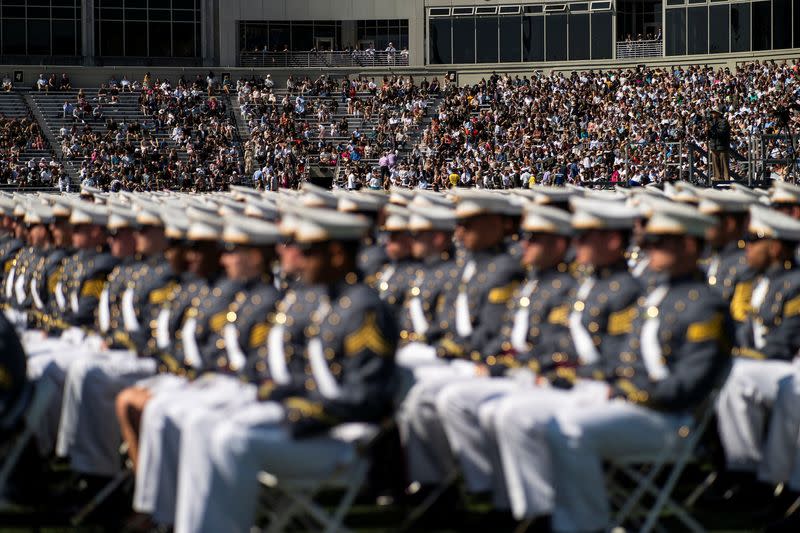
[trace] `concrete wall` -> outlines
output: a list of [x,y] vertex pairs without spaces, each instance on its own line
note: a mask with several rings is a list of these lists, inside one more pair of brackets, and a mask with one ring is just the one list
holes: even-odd
[[424,0],[232,0],[224,0],[219,3],[219,61],[221,65],[236,65],[238,50],[238,21],[251,20],[337,20],[346,21],[378,19],[407,19],[409,23],[409,43],[410,65],[422,65],[424,61]]

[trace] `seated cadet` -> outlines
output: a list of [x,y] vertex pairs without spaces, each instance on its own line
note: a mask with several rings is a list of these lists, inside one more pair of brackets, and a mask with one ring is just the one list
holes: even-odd
[[561,334],[561,326],[553,327],[547,323],[550,315],[564,312],[566,303],[574,294],[577,286],[575,278],[564,261],[568,253],[573,232],[569,213],[556,208],[532,204],[526,209],[522,224],[522,263],[528,272],[525,282],[514,294],[508,305],[502,329],[480,349],[480,370],[474,378],[446,385],[437,396],[435,404],[437,418],[443,426],[449,445],[460,464],[468,491],[474,493],[493,492],[495,508],[508,508],[504,485],[500,483],[502,476],[492,449],[495,445],[491,437],[482,430],[482,421],[491,416],[497,401],[507,393],[530,387],[537,374],[549,374],[555,367],[550,353],[541,354],[538,349],[539,339]]
[[[151,327],[151,336],[156,342],[155,348],[148,343],[147,355],[157,359],[157,375],[139,381],[121,391],[116,397],[116,412],[122,436],[128,448],[128,454],[135,467],[138,459],[138,446],[142,412],[148,401],[159,392],[182,386],[186,383],[186,375],[200,362],[196,344],[196,330],[199,324],[210,317],[207,312],[225,297],[229,297],[228,286],[220,277],[219,252],[218,242],[222,229],[216,214],[192,207],[187,210],[190,220],[185,236],[188,243],[185,250],[186,271],[182,276],[180,284],[173,287],[155,319],[147,322]],[[189,353],[184,353],[186,340]]]
[[384,206],[388,201],[388,196],[381,190],[378,194],[349,192],[338,194],[338,200],[337,210],[346,213],[362,216],[368,220],[371,228],[364,240],[364,244],[359,252],[358,263],[359,269],[368,280],[374,278],[383,268],[388,261],[385,248],[380,242],[377,230],[382,226],[385,218]]
[[455,228],[455,215],[452,209],[436,206],[418,206],[415,199],[410,206],[409,229],[413,238],[412,253],[416,261],[420,263],[420,267],[417,271],[405,299],[403,309],[400,315],[400,334],[401,342],[413,342],[424,338],[434,319],[437,303],[447,290],[452,290],[449,271],[457,268],[454,257],[453,235]]
[[419,266],[415,261],[411,253],[411,247],[413,240],[410,234],[408,224],[408,209],[390,204],[384,208],[386,216],[381,229],[386,238],[385,249],[388,262],[375,277],[373,284],[378,291],[381,299],[388,303],[395,315],[399,315],[407,292]]
[[[735,500],[736,505],[772,499],[773,486],[756,483],[756,471],[764,459],[763,438],[768,415],[777,396],[779,383],[796,372],[795,359],[800,347],[800,270],[795,262],[795,251],[800,238],[800,222],[788,216],[766,207],[753,205],[750,209],[750,221],[746,238],[746,253],[749,266],[758,273],[749,303],[747,318],[739,329],[734,350],[735,360],[730,377],[721,392],[717,408],[719,434],[725,451],[728,472],[720,478],[718,485],[726,487],[728,503]],[[792,449],[784,449],[776,460],[782,460]]]
[[[52,203],[51,208],[54,219],[49,223],[49,231],[52,238],[52,245],[44,261],[37,264],[30,281],[30,293],[33,304],[29,310],[30,323],[33,328],[40,330],[47,328],[50,320],[49,312],[53,307],[52,299],[57,281],[60,274],[60,266],[65,257],[72,255],[75,251],[72,247],[72,227],[68,220],[71,214],[71,207],[67,203],[47,197]],[[31,331],[31,336],[41,336],[38,331]]]
[[[531,439],[522,447],[520,441],[499,439],[506,473],[515,468],[528,470],[529,460],[538,461],[540,478],[536,484],[531,477],[521,487],[513,488],[509,479],[509,491],[513,501],[528,500],[524,516],[552,513],[552,530],[566,532],[604,530],[610,522],[608,499],[605,490],[604,460],[615,458],[657,456],[674,442],[679,431],[692,418],[692,414],[725,375],[730,359],[729,333],[730,323],[726,305],[708,285],[696,263],[702,254],[704,233],[714,221],[692,207],[658,203],[646,228],[651,269],[658,274],[655,286],[628,317],[626,328],[629,332],[625,343],[607,359],[604,395],[598,390],[594,401],[588,404],[570,404],[557,408],[549,422],[530,425],[527,421],[507,419],[505,423],[522,427]],[[510,445],[502,452],[504,442]]]
[[[356,271],[358,245],[367,230],[364,220],[344,214],[303,209],[298,211],[294,239],[304,248],[303,283],[323,288],[311,325],[299,337],[287,337],[288,330],[279,329],[282,335],[270,341],[268,358],[270,378],[260,384],[257,402],[218,413],[209,429],[208,419],[199,418],[189,422],[182,433],[175,531],[248,531],[254,520],[259,491],[257,472],[263,468],[280,479],[318,475],[336,464],[344,444],[326,437],[310,438],[338,424],[348,422],[378,422],[391,413],[391,387],[397,331],[389,310],[374,291],[361,281]],[[269,322],[273,328],[290,324],[289,317],[280,312]],[[282,347],[293,347],[280,358]]]
[[85,328],[93,323],[95,310],[108,275],[113,269],[119,259],[106,252],[107,240],[106,225],[109,219],[106,208],[81,202],[73,205],[70,222],[73,226],[73,245],[78,250],[70,263],[71,267],[65,274],[56,290],[64,306],[61,316],[53,321],[57,328],[70,331],[58,339],[32,341],[25,346],[28,356],[28,378],[33,379],[47,379],[59,392],[52,397],[50,407],[37,428],[37,437],[41,453],[50,454],[54,448],[61,407],[62,394],[66,372],[71,362],[86,355],[88,349],[82,342],[85,336]]
[[769,199],[769,203],[772,208],[793,218],[800,219],[800,186],[790,182],[781,180],[774,180]]
[[731,316],[737,322],[745,321],[747,306],[752,292],[754,273],[747,263],[744,236],[747,230],[749,215],[749,205],[753,202],[752,197],[737,191],[722,191],[714,189],[700,191],[702,199],[698,207],[701,212],[716,217],[717,223],[710,229],[707,241],[711,248],[711,253],[706,259],[703,266],[710,284],[731,306]]
[[177,453],[180,447],[180,430],[184,421],[195,411],[225,408],[242,401],[251,400],[255,394],[255,386],[247,384],[244,378],[247,364],[257,355],[257,351],[266,344],[268,327],[264,322],[266,316],[273,313],[280,295],[272,283],[272,263],[275,257],[274,247],[281,235],[277,226],[271,223],[238,216],[228,216],[222,238],[226,245],[221,260],[228,279],[239,283],[239,289],[224,308],[210,318],[209,325],[212,334],[200,348],[203,375],[185,387],[156,396],[145,406],[141,428],[139,463],[134,503],[136,511],[151,514],[158,523],[171,523],[173,519],[175,490],[178,462]]
[[24,221],[27,228],[26,233],[28,246],[20,251],[12,266],[13,280],[10,272],[6,280],[6,303],[8,307],[5,313],[13,315],[16,324],[24,326],[28,324],[28,319],[26,311],[32,303],[29,294],[29,284],[37,265],[46,257],[50,244],[50,236],[48,226],[52,219],[52,211],[46,205],[31,203],[26,210]]
[[488,333],[499,331],[505,308],[523,274],[518,261],[507,254],[504,245],[506,229],[503,220],[509,209],[507,200],[499,194],[470,191],[458,191],[459,198],[454,212],[466,252],[462,266],[449,270],[445,283],[450,283],[437,303],[436,316],[422,340],[408,344],[398,353],[398,364],[413,368],[417,382],[409,391],[398,414],[399,432],[408,457],[410,480],[430,486],[441,481],[449,468],[435,459],[427,460],[428,453],[442,438],[440,424],[433,422],[437,434],[431,434],[427,418],[433,411],[435,398],[441,388],[455,378],[475,375],[476,364],[470,355],[481,347],[475,345],[488,339]]
[[[151,207],[139,206],[138,213],[129,212],[136,255],[140,261],[125,262],[128,266],[112,273],[101,297],[98,309],[98,330],[104,339],[97,354],[93,357],[71,363],[67,375],[56,452],[59,457],[69,457],[71,469],[83,475],[111,476],[118,472],[121,466],[118,450],[121,439],[114,409],[114,400],[118,392],[138,380],[153,374],[156,368],[155,360],[146,356],[134,340],[139,332],[147,328],[138,325],[155,318],[148,308],[159,304],[166,298],[166,294],[177,273],[184,267],[167,256],[168,243],[162,221]],[[111,220],[126,212],[117,206]],[[162,294],[159,301],[152,301],[157,290]],[[112,228],[120,224],[109,222],[113,232],[122,230]]]
[[[24,215],[24,211],[15,211],[17,207],[17,202],[13,199],[4,197],[0,199],[0,211],[3,215],[2,228],[5,232],[7,236],[0,244],[0,287],[4,286],[6,277],[13,266],[13,261],[20,249],[25,245],[21,237],[24,232],[24,225],[22,219]],[[0,293],[0,298],[5,297],[4,293]]]

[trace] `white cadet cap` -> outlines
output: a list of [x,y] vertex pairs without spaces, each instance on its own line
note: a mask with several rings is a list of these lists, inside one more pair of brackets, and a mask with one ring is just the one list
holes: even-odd
[[530,204],[526,207],[524,216],[521,223],[521,229],[528,232],[537,233],[555,234],[559,235],[570,236],[574,234],[571,217],[569,213],[561,209],[545,205]]
[[281,232],[276,224],[262,220],[257,220],[250,217],[238,216],[230,216],[225,219],[224,229],[222,236],[222,240],[228,243],[251,246],[267,246],[276,244],[282,240]]
[[800,222],[792,217],[764,206],[756,205],[751,205],[750,210],[750,219],[748,229],[749,232],[756,235],[761,238],[765,238],[796,242],[800,241]]
[[410,216],[408,226],[409,230],[417,232],[426,231],[438,231],[451,232],[455,230],[456,224],[455,214],[454,210],[443,207],[432,206],[422,207],[412,205],[409,208]]
[[107,225],[109,215],[108,210],[104,207],[84,201],[76,201],[72,203],[72,209],[69,221],[71,225],[88,224],[103,226]]
[[645,233],[649,235],[689,235],[704,239],[708,229],[715,225],[717,221],[715,217],[703,213],[698,209],[689,205],[677,202],[670,202],[662,200],[651,199],[649,203],[653,211],[645,227]]
[[699,192],[701,199],[698,208],[702,213],[713,215],[724,214],[748,213],[750,204],[757,200],[751,196],[737,190],[727,190],[707,189]]
[[310,243],[332,241],[357,241],[362,239],[367,233],[371,223],[363,217],[331,210],[324,210],[304,208],[295,208],[292,213],[291,217],[294,227],[292,233],[294,240],[299,243]]
[[636,219],[641,216],[639,210],[626,205],[624,202],[603,200],[588,198],[574,197],[570,199],[570,204],[573,211],[572,220],[572,227],[577,230],[629,230],[633,228]]
[[511,209],[509,202],[504,196],[481,191],[469,190],[459,190],[454,193],[456,200],[456,205],[455,214],[458,220],[481,215],[507,215]]
[[382,231],[391,232],[404,232],[409,230],[409,219],[410,213],[408,209],[394,204],[389,204],[384,208],[386,215],[385,220],[381,228]]

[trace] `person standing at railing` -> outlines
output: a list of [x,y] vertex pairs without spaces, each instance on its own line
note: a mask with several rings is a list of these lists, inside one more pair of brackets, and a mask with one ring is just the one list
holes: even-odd
[[710,118],[707,123],[707,140],[709,159],[712,169],[714,181],[722,180],[729,181],[729,151],[731,136],[730,124],[724,116],[725,107],[722,103],[716,109],[712,109]]

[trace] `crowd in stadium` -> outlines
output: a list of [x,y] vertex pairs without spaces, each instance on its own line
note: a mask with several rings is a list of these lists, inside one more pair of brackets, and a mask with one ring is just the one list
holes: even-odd
[[[526,187],[531,184],[641,184],[688,177],[690,150],[695,171],[711,174],[705,150],[711,110],[721,110],[731,127],[731,173],[742,178],[747,172],[742,164],[754,136],[787,132],[774,113],[778,107],[790,108],[797,95],[798,63],[755,62],[731,70],[697,66],[542,74],[523,76],[493,75],[472,86],[461,86],[446,78],[421,81],[397,75],[374,78],[288,78],[284,87],[278,87],[269,75],[232,82],[227,75],[221,80],[212,72],[188,81],[181,76],[175,84],[146,75],[142,82],[111,78],[91,100],[79,93],[76,102],[65,102],[64,115],[73,117],[73,126],[57,132],[65,158],[81,162],[78,181],[105,188],[136,190],[166,189],[207,191],[224,189],[231,183],[246,183],[262,188],[297,187],[311,166],[338,167],[337,185],[352,188],[420,187],[439,190],[454,186],[492,188]],[[104,117],[103,106],[113,106],[122,92],[138,92],[142,120],[119,124]],[[785,142],[770,138],[765,145],[771,177],[784,177],[791,166],[782,163],[791,150]],[[240,139],[229,100],[236,98],[250,139]],[[794,130],[800,122],[792,113],[787,127]],[[41,75],[46,86],[58,79]]]
[[[62,128],[59,135],[62,152],[67,159],[81,161],[79,179],[84,185],[133,191],[166,189],[202,191],[219,190],[239,181],[240,165],[240,149],[235,123],[224,100],[214,96],[207,96],[204,86],[188,83],[182,76],[174,86],[168,81],[146,79],[139,94],[138,102],[142,117],[142,122],[118,123],[111,117],[103,123],[100,109],[105,93],[98,93],[95,108],[80,93],[74,108],[86,110],[82,118],[75,113],[72,128]],[[110,105],[114,105],[113,94]]]
[[0,183],[15,187],[38,186],[55,186],[63,174],[63,167],[60,163],[43,158],[37,160],[33,158],[20,159],[26,150],[47,150],[47,145],[38,124],[31,118],[6,118],[0,117],[0,151],[3,155],[0,159]]

